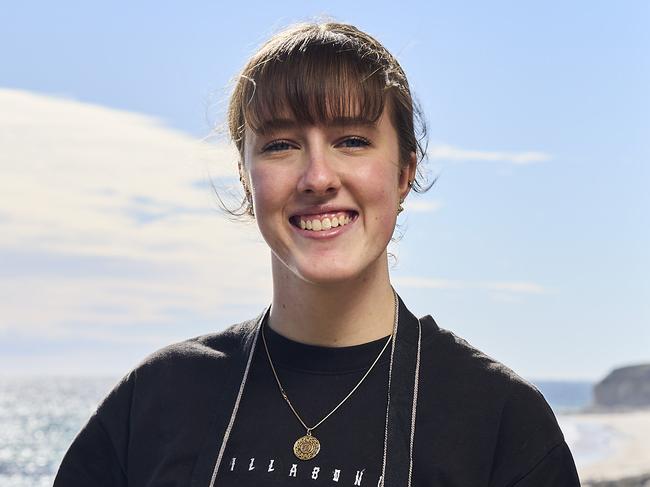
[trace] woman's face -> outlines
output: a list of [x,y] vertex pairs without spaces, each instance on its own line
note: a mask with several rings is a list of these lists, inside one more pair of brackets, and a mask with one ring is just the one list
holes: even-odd
[[393,233],[400,198],[406,195],[415,165],[415,155],[406,170],[400,172],[398,137],[386,110],[375,125],[354,120],[324,125],[299,125],[289,120],[277,120],[259,134],[246,129],[243,173],[251,189],[256,220],[263,236],[273,253],[274,272],[287,272],[311,283],[333,283],[362,277],[385,263],[387,245]]

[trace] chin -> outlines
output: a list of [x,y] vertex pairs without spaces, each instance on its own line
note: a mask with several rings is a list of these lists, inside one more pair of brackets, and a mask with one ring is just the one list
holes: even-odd
[[369,272],[369,267],[361,267],[350,265],[330,265],[324,263],[316,267],[312,266],[297,266],[292,268],[293,273],[301,279],[311,284],[318,285],[332,285],[349,283],[361,280]]
[[300,275],[299,277],[308,283],[317,286],[329,286],[340,285],[354,281],[360,277],[355,275],[335,274],[330,273],[327,275]]

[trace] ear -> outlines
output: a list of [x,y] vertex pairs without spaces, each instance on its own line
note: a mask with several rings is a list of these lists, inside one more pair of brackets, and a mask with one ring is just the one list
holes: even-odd
[[410,183],[414,181],[416,173],[417,157],[415,152],[410,152],[410,158],[408,164],[403,166],[400,171],[399,178],[399,182],[398,182],[401,199],[404,200],[408,194],[411,188]]

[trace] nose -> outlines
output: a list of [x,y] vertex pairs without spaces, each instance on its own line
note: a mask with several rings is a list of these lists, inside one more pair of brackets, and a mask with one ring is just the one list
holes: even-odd
[[310,146],[304,153],[304,162],[297,189],[300,193],[318,196],[333,195],[338,191],[341,185],[340,177],[333,159],[333,155],[328,153],[326,144],[316,144]]

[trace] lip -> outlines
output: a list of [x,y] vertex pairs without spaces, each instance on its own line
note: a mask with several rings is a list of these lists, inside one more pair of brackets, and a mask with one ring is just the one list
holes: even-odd
[[[289,223],[293,230],[303,237],[317,240],[333,238],[348,231],[355,223],[359,215],[358,211],[353,209],[336,206],[326,205],[327,206],[310,207],[301,209],[300,211],[293,214],[289,219]],[[348,224],[331,228],[327,230],[314,231],[303,229],[293,223],[301,217],[316,216],[320,216],[325,217],[333,214],[345,212],[351,215],[351,220]]]
[[290,215],[289,220],[291,220],[297,217],[316,216],[338,213],[342,212],[353,213],[355,218],[359,213],[356,209],[348,207],[331,205],[316,205],[312,206],[304,207],[299,210],[294,212]]
[[333,238],[338,236],[348,231],[355,224],[357,217],[356,217],[348,223],[348,224],[327,230],[315,231],[308,230],[304,230],[291,224],[292,229],[302,236],[308,238],[317,240]]

